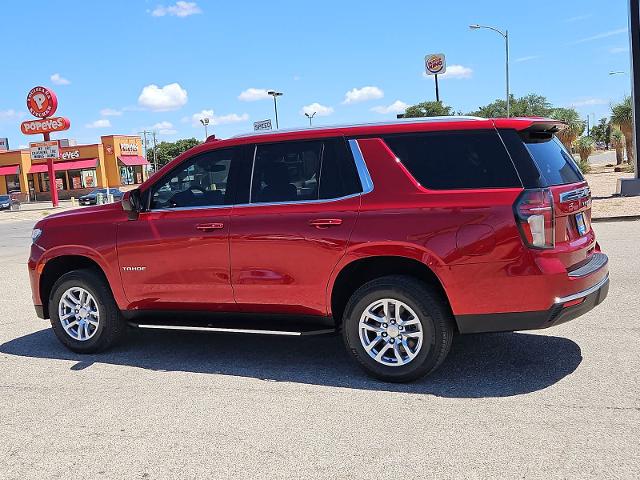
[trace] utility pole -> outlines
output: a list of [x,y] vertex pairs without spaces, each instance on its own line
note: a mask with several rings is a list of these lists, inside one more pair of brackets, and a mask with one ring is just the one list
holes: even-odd
[[473,30],[482,29],[488,29],[493,31],[499,34],[504,38],[505,42],[505,64],[506,86],[506,109],[507,117],[510,117],[510,96],[509,73],[509,35],[508,30],[502,31],[497,28],[490,26],[475,24],[473,24],[468,27]]
[[144,130],[138,134],[142,134],[144,143],[143,143],[145,160],[147,157],[147,147],[148,145],[147,140],[147,136],[148,132],[150,134],[151,132]]
[[154,169],[154,173],[158,170],[157,157],[157,153],[156,132],[154,131],[152,132],[153,144],[153,157]]

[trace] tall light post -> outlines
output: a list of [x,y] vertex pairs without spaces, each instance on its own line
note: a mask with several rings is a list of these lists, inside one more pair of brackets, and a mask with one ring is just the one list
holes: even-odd
[[510,117],[510,99],[509,76],[509,40],[508,29],[503,32],[495,27],[476,24],[473,24],[468,27],[473,30],[480,29],[488,29],[496,32],[502,36],[505,40],[506,66],[505,70],[506,72],[506,103],[507,117]]
[[268,95],[269,95],[273,96],[274,102],[275,119],[276,125],[276,129],[279,129],[278,117],[277,104],[277,97],[284,95],[282,94],[284,93],[273,90],[267,91]]
[[205,141],[207,140],[208,136],[208,126],[210,122],[210,119],[206,117],[201,119],[200,118],[200,123],[204,126],[205,132]]
[[305,116],[309,119],[309,124],[311,128],[312,124],[312,120],[316,114],[318,112],[314,112],[310,115],[309,113],[305,112]]

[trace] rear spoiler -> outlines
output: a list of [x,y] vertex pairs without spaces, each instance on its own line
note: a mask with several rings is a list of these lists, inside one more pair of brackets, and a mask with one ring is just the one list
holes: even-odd
[[561,120],[541,117],[525,117],[527,118],[498,119],[494,119],[495,128],[509,128],[524,131],[536,132],[553,134],[567,127],[567,124]]

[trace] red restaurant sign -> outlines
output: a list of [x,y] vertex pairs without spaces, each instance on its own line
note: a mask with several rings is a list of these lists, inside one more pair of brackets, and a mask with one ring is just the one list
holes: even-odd
[[70,128],[70,122],[67,118],[61,117],[53,117],[49,118],[34,120],[28,120],[21,123],[21,132],[26,135],[37,134],[43,134],[58,131],[66,130]]
[[31,114],[36,117],[43,118],[49,117],[53,115],[57,109],[58,102],[55,93],[45,87],[37,86],[30,90],[27,96],[27,106]]

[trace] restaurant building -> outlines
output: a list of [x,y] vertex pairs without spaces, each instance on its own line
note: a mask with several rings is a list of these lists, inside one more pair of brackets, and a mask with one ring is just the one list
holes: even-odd
[[[55,180],[60,200],[79,196],[99,187],[120,187],[139,184],[147,179],[149,164],[142,155],[142,142],[140,136],[109,135],[102,136],[99,144],[61,146],[60,158],[54,161]],[[21,201],[39,201],[51,199],[49,178],[46,161],[31,160],[29,149],[0,152],[0,194],[19,192]]]

